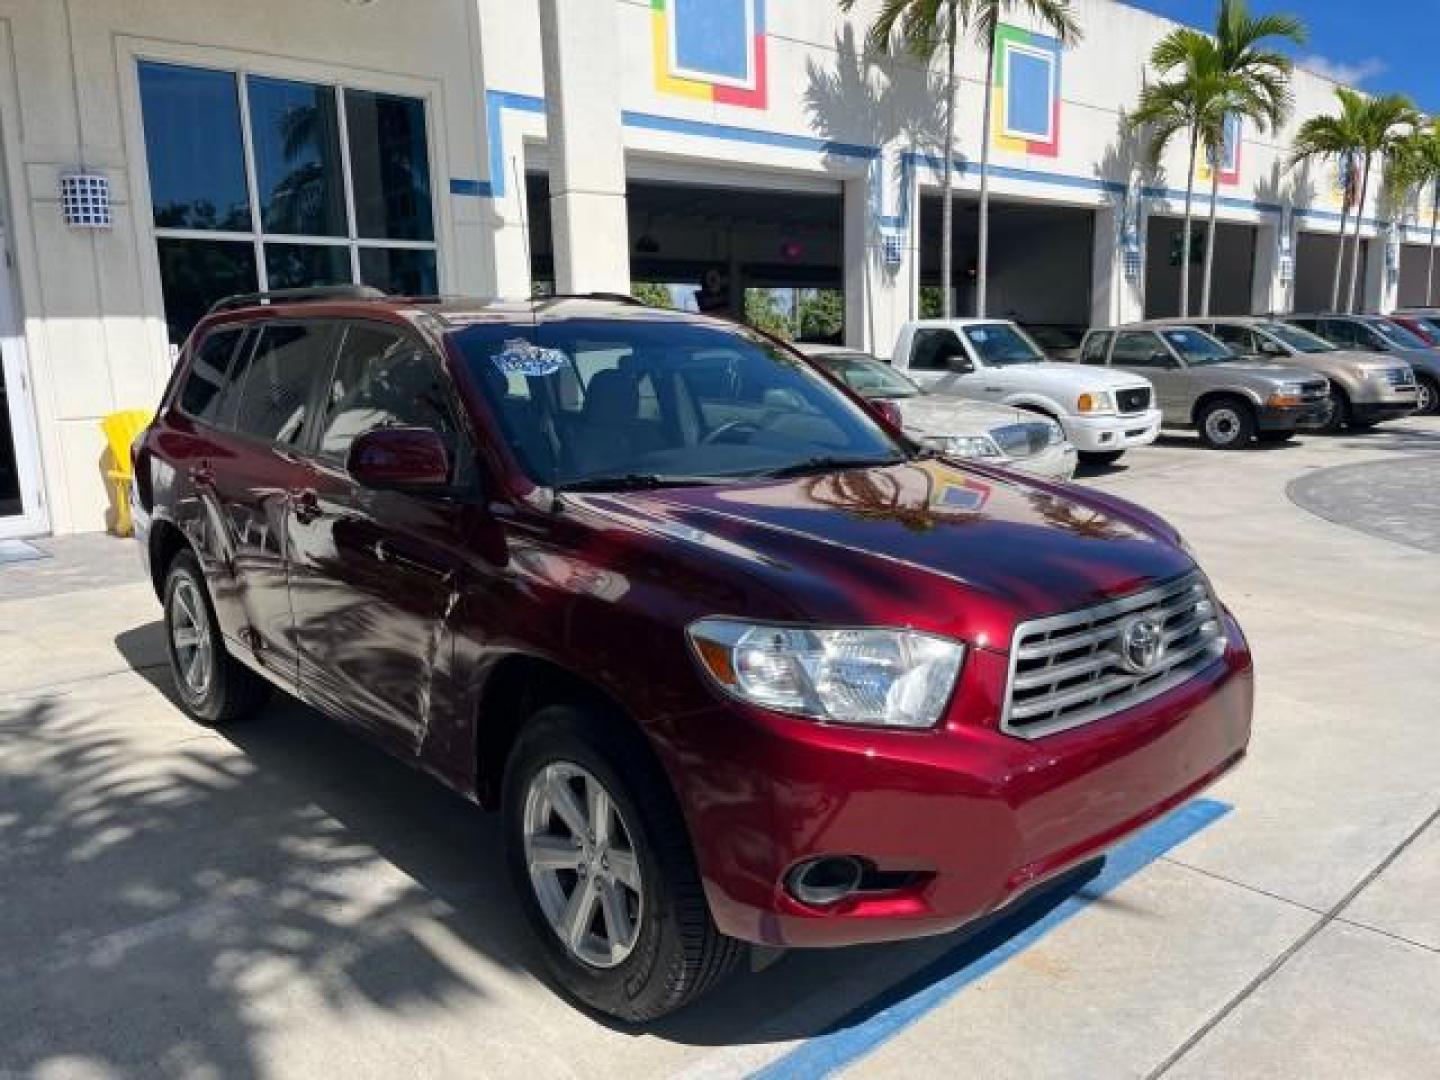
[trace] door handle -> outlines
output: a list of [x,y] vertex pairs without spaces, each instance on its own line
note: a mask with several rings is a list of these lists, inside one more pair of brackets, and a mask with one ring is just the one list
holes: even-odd
[[451,570],[427,560],[407,554],[392,543],[382,539],[374,542],[371,549],[376,560],[381,563],[391,565],[445,581],[449,580],[452,576]]
[[308,524],[323,516],[320,506],[317,492],[313,489],[297,489],[290,492],[292,511],[300,524]]

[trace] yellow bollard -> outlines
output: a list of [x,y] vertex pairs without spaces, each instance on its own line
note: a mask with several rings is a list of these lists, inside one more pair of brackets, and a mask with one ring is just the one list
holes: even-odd
[[130,536],[132,529],[129,499],[129,488],[132,477],[131,445],[150,422],[152,415],[148,410],[127,410],[110,414],[100,421],[107,440],[114,467],[106,471],[106,477],[113,487],[116,506],[115,535]]

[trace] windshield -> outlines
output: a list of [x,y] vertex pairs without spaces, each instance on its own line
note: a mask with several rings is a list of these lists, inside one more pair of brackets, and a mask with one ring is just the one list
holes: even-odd
[[1389,344],[1397,348],[1418,349],[1423,349],[1427,347],[1426,343],[1416,335],[1395,323],[1385,319],[1377,319],[1367,324]]
[[1162,336],[1181,356],[1188,365],[1196,366],[1227,361],[1236,359],[1235,354],[1218,340],[1200,331],[1189,328],[1175,328],[1161,331]]
[[1042,362],[1046,358],[1034,343],[1017,328],[1004,322],[965,326],[962,331],[981,360],[989,366]]
[[1258,324],[1257,329],[1266,333],[1299,352],[1310,354],[1337,351],[1337,347],[1314,334],[1288,324],[1273,322]]
[[859,404],[843,395],[808,363],[759,336],[736,329],[647,316],[554,319],[538,327],[470,325],[453,338],[514,453],[531,479],[544,486],[633,487],[712,483],[724,477],[753,476],[846,464],[885,464],[904,459],[905,451]]
[[841,353],[815,356],[815,360],[853,390],[868,398],[883,399],[897,399],[913,397],[923,393],[919,386],[886,364],[872,357]]

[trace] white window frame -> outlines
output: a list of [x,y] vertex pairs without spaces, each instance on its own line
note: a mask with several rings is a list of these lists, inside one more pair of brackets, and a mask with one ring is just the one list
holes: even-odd
[[[1055,136],[1055,104],[1058,91],[1057,80],[1057,59],[1053,52],[1042,48],[1008,40],[1005,45],[1005,79],[1003,109],[1004,116],[1003,132],[1006,137],[1046,144],[1053,143]],[[1048,91],[1046,117],[1046,130],[1042,132],[1021,130],[1012,126],[1010,118],[1009,97],[1013,85],[1012,58],[1017,53],[1045,62],[1048,70]]]
[[678,13],[676,4],[671,0],[666,19],[669,73],[672,77],[691,80],[711,85],[748,89],[755,89],[755,10],[756,0],[743,0],[745,12],[745,43],[746,73],[743,78],[719,75],[709,72],[693,70],[682,66],[678,58]]
[[[359,282],[359,253],[365,249],[434,250],[438,291],[444,294],[452,272],[448,256],[453,227],[449,200],[443,197],[449,175],[441,122],[446,112],[441,84],[435,80],[400,75],[380,74],[339,64],[295,60],[223,49],[119,36],[116,45],[121,71],[132,217],[139,251],[148,253],[142,262],[146,309],[162,320],[165,312],[157,243],[165,238],[245,242],[254,245],[258,286],[263,292],[268,286],[263,243],[349,247],[352,279]],[[138,69],[144,61],[220,72],[237,78],[248,193],[252,231],[198,230],[157,227],[154,222]],[[261,229],[252,135],[249,124],[249,76],[299,82],[330,88],[336,93],[347,221],[346,235],[331,237],[265,233]],[[416,99],[423,103],[434,239],[429,241],[385,240],[357,236],[346,111],[343,94],[347,88]]]

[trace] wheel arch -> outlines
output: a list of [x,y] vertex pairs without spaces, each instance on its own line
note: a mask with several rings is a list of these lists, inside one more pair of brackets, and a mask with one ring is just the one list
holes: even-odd
[[193,550],[189,540],[180,528],[166,519],[156,519],[151,523],[147,556],[152,587],[157,597],[163,600],[167,572],[172,561],[183,550]]
[[1238,387],[1221,387],[1206,391],[1197,398],[1191,409],[1190,418],[1192,425],[1198,426],[1201,415],[1210,404],[1225,400],[1239,401],[1249,409],[1253,417],[1258,417],[1260,403],[1252,392]]

